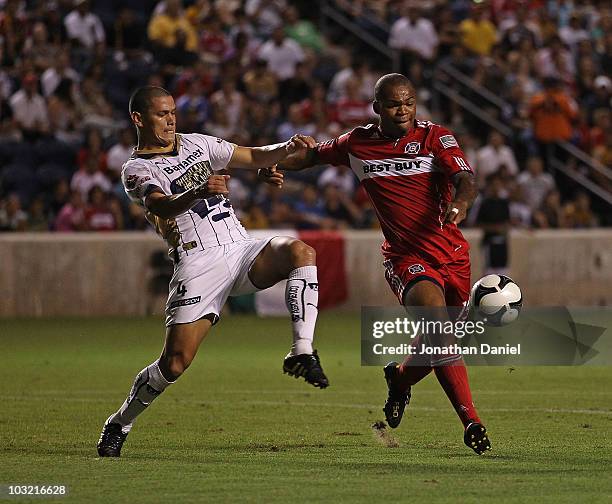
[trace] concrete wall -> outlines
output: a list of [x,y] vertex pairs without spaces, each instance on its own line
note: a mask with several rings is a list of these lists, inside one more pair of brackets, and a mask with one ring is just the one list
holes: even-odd
[[[151,252],[165,249],[163,242],[152,233],[68,234],[0,234],[0,317],[68,316],[145,315],[152,301],[146,287],[152,273],[149,263]],[[577,231],[563,231],[513,232],[510,241],[510,274],[521,286],[526,302],[532,305],[570,304],[575,306],[612,304],[612,230],[583,230]],[[382,239],[379,232],[346,232],[346,263],[349,274],[349,301],[342,307],[349,310],[357,309],[362,305],[380,305],[397,303],[385,281],[379,247]],[[472,276],[474,281],[483,274],[482,259],[479,243],[481,234],[476,229],[465,232],[472,248]]]

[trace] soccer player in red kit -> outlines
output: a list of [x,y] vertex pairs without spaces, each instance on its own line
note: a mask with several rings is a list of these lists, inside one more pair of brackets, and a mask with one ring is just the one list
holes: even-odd
[[[374,110],[379,117],[378,125],[358,127],[330,141],[318,144],[310,138],[309,149],[301,155],[287,158],[275,168],[268,169],[264,177],[283,177],[276,170],[297,170],[320,164],[345,165],[352,169],[370,198],[381,225],[385,240],[382,246],[387,280],[402,305],[426,307],[433,309],[436,319],[449,320],[446,306],[461,307],[467,303],[470,291],[470,269],[469,246],[457,226],[464,218],[477,193],[473,172],[450,130],[427,121],[416,121],[416,92],[410,81],[402,74],[388,74],[379,79],[375,87]],[[465,365],[460,354],[427,356],[418,352],[407,357],[402,364],[392,362],[383,368],[389,391],[384,410],[388,424],[394,428],[398,426],[411,395],[411,387],[433,370],[464,426],[464,443],[479,454],[490,448],[490,442],[473,404]]]

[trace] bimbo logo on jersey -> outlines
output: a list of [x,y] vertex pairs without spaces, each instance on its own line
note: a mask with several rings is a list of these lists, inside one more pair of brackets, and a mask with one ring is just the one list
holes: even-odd
[[188,167],[192,163],[202,156],[203,154],[202,150],[198,149],[193,152],[184,160],[176,165],[168,167],[164,167],[163,169],[167,174],[171,174],[175,172]]
[[171,189],[173,194],[175,194],[186,191],[192,188],[206,183],[208,179],[213,172],[209,162],[207,161],[203,161],[193,165],[183,174],[171,183]]

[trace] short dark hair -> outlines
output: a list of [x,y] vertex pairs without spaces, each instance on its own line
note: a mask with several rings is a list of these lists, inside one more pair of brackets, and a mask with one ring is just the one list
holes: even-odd
[[129,101],[129,110],[130,114],[134,112],[145,113],[149,108],[151,103],[151,99],[166,96],[171,96],[170,92],[163,88],[158,86],[144,86],[135,90],[132,94]]
[[396,73],[393,73],[384,75],[376,82],[374,90],[374,96],[376,101],[382,101],[385,91],[389,88],[393,86],[400,86],[398,85],[406,86],[410,88],[414,91],[414,86],[408,78],[402,74]]

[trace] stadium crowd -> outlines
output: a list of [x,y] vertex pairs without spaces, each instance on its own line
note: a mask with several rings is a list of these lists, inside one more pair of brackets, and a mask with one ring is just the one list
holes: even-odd
[[[141,210],[127,200],[120,182],[121,166],[130,155],[136,138],[126,113],[130,92],[139,85],[152,84],[168,88],[176,99],[179,131],[207,133],[247,146],[286,140],[298,132],[323,141],[374,119],[371,104],[374,83],[389,65],[357,47],[356,42],[337,27],[320,32],[312,2],[281,0],[180,0],[72,1],[0,0],[0,231],[98,231],[149,228]],[[553,140],[569,140],[608,167],[612,167],[611,95],[612,11],[608,1],[495,0],[475,3],[464,0],[441,1],[339,0],[333,2],[365,30],[402,53],[402,68],[419,89],[418,118],[440,121],[453,129],[476,171],[482,192],[466,224],[481,227],[493,237],[513,226],[527,228],[592,227],[601,223],[586,192],[561,187],[547,168],[544,153]],[[279,228],[318,229],[367,228],[378,225],[368,201],[348,168],[325,167],[288,175],[283,191],[261,184],[249,172],[239,173],[230,179],[231,199],[246,228]],[[460,108],[449,104],[440,112],[432,108],[431,69],[439,61],[449,61],[511,104],[501,118],[515,131],[511,147],[501,134],[472,128]]]

